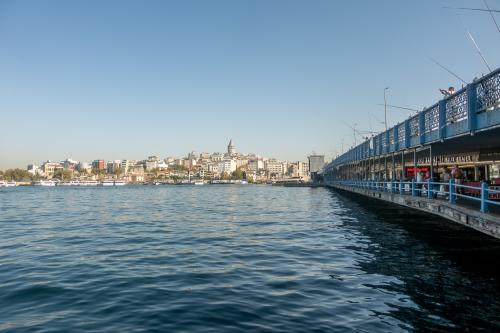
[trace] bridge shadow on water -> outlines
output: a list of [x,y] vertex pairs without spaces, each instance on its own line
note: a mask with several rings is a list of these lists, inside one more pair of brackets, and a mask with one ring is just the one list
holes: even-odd
[[389,293],[408,295],[417,307],[403,307],[394,305],[391,315],[413,327],[418,331],[500,331],[500,276],[498,266],[500,255],[500,241],[448,220],[404,207],[351,193],[330,189],[331,195],[337,198],[345,209],[355,218],[348,222],[348,227],[371,239],[368,251],[373,255],[373,260],[359,263],[359,268],[369,274],[378,274],[395,277],[403,283],[373,285]]

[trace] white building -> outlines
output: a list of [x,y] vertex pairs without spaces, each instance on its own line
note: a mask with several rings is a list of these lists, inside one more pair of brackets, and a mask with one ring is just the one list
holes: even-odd
[[42,167],[41,168],[43,171],[43,173],[46,177],[51,178],[52,178],[56,170],[61,169],[63,169],[63,166],[59,163],[48,160],[47,162],[43,163]]
[[309,157],[308,155],[309,165],[309,172],[318,172],[322,170],[325,164],[324,157],[324,155],[310,155]]
[[168,169],[169,164],[164,161],[166,160],[162,160],[158,162],[157,163],[157,168],[161,170],[165,170]]
[[238,168],[243,167],[248,165],[249,160],[246,158],[245,158],[241,157],[243,158],[238,158],[236,159],[237,167]]
[[264,166],[265,164],[265,169],[270,175],[275,174],[273,175],[278,175],[280,176],[284,174],[286,170],[285,168],[285,164],[282,162],[275,159],[270,159],[266,161],[265,160]]
[[146,170],[149,170],[147,171],[154,169],[158,167],[158,164],[160,161],[159,157],[155,156],[149,156],[147,160],[146,161],[145,166],[146,164]]
[[261,158],[257,157],[258,158],[251,159],[249,160],[247,169],[249,170],[256,171],[264,169],[264,162]]
[[291,163],[289,166],[288,170],[288,174],[292,177],[305,177],[305,178],[309,177],[309,172],[308,163],[302,162],[298,161],[300,162]]
[[224,173],[231,174],[232,172],[236,171],[237,167],[236,161],[232,159],[224,159],[224,160],[218,163],[218,172],[220,173]]
[[123,173],[126,174],[128,173],[130,168],[135,165],[135,161],[127,160],[122,160],[120,166]]
[[118,172],[120,170],[121,172],[121,165],[122,161],[120,160],[116,160],[112,161],[108,161],[107,164],[107,173],[111,174],[112,173]]
[[210,157],[211,160],[215,162],[219,162],[223,160],[224,159],[224,155],[221,153],[213,153]]
[[34,176],[35,175],[41,175],[43,172],[39,167],[34,164],[29,164],[27,167],[27,171]]
[[92,169],[92,165],[90,163],[86,162],[80,162],[77,167],[77,170],[80,172],[85,172],[89,174],[91,173]]

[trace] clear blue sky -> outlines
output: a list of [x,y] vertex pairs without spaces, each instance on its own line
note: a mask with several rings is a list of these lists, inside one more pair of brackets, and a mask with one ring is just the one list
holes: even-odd
[[[445,5],[483,7],[481,0],[294,1],[290,0],[236,1],[5,1],[0,1],[0,169],[25,166],[31,162],[38,163],[46,159],[61,160],[67,157],[79,160],[108,159],[141,159],[152,154],[162,156],[184,156],[191,151],[224,151],[229,138],[233,138],[238,150],[289,160],[302,160],[313,151],[326,154],[329,158],[353,141],[352,131],[346,124],[358,123],[356,128],[382,130],[383,112],[383,88],[390,85],[388,97],[391,104],[420,108],[431,105],[440,98],[437,88],[461,85],[457,80],[428,60],[428,55],[437,59],[467,80],[487,72],[466,34],[464,25],[470,29],[492,67],[500,66],[500,36],[487,13],[452,11],[440,8]],[[388,118],[391,125],[409,116],[406,111],[390,109]],[[491,7],[500,8],[500,0],[488,0]]]

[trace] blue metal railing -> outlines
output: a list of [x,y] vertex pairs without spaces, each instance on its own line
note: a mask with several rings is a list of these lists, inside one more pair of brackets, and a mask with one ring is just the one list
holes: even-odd
[[500,125],[500,67],[489,74],[472,82],[452,95],[427,108],[403,122],[377,135],[371,139],[353,148],[335,159],[325,167],[325,172],[329,172],[335,167],[348,163],[420,146],[485,129],[495,126]]
[[480,205],[480,212],[485,213],[489,213],[489,205],[500,206],[500,201],[492,200],[492,197],[500,197],[500,190],[490,189],[486,182],[482,182],[480,186],[475,186],[465,185],[457,183],[452,179],[448,182],[434,182],[429,180],[424,182],[408,181],[333,181],[332,185],[340,185],[355,188],[367,189],[382,192],[388,192],[402,195],[406,195],[416,197],[425,197],[432,200],[446,200],[452,204],[456,204],[458,199],[462,202],[478,202]]

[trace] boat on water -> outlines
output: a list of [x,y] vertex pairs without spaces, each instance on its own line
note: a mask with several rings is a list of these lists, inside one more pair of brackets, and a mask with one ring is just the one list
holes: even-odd
[[123,186],[127,184],[128,184],[128,182],[123,180],[103,180],[101,183],[102,186]]
[[194,180],[194,185],[204,185],[204,181],[202,180],[196,180],[195,182]]
[[57,186],[79,186],[80,184],[80,182],[76,180],[77,181],[73,180],[75,181],[65,181],[57,183]]
[[176,185],[194,185],[194,182],[189,180],[182,180],[181,182],[177,182]]
[[38,180],[40,181],[36,181],[32,184],[35,186],[50,186],[48,187],[56,186],[56,182],[52,180]]
[[114,180],[103,180],[101,183],[102,186],[114,186]]
[[57,186],[95,186],[99,185],[99,182],[98,181],[88,180],[73,180],[71,181],[65,181],[56,183]]
[[99,184],[99,182],[94,180],[82,180],[84,181],[79,181],[79,186],[98,186]]
[[0,187],[13,187],[17,186],[17,183],[14,181],[0,181]]

